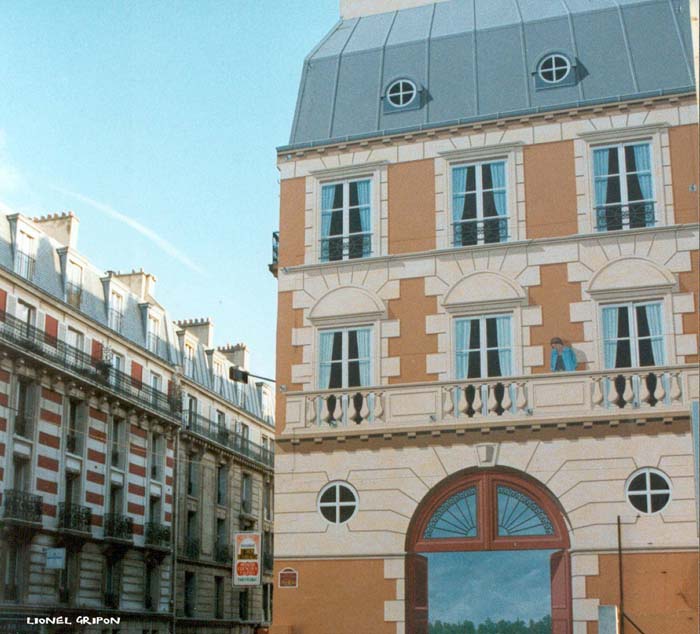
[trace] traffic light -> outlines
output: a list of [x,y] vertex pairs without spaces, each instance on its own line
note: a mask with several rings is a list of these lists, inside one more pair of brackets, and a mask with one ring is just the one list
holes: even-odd
[[236,367],[229,367],[229,377],[231,381],[240,382],[246,384],[248,383],[249,372]]

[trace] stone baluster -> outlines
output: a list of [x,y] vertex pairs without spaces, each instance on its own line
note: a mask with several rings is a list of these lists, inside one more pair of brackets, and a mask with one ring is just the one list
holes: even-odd
[[328,406],[329,395],[325,395],[320,397],[322,402],[321,415],[321,421],[326,423],[330,423],[332,417],[330,412]]
[[503,397],[501,401],[501,406],[503,410],[503,415],[513,413],[511,412],[512,406],[512,400],[510,391],[511,385],[509,382],[508,384],[504,383],[503,386],[504,390]]
[[306,399],[306,426],[311,426],[315,423],[316,419],[317,411],[316,413],[317,406],[317,402],[316,397]]
[[466,394],[466,387],[462,386],[458,388],[459,392],[458,406],[458,410],[460,414],[467,414],[469,405]]
[[474,398],[472,404],[472,408],[474,411],[474,417],[481,416],[483,411],[482,392],[482,386],[478,384],[474,386]]
[[634,395],[633,376],[629,375],[624,377],[624,388],[622,396],[624,403],[628,404],[632,404],[634,399]]
[[[640,403],[649,405],[652,398],[652,395],[649,390],[649,374],[640,374],[638,378],[640,386],[640,392],[639,397]],[[657,383],[657,389],[658,387],[658,381]]]
[[654,394],[654,398],[658,401],[663,404],[666,397],[666,389],[664,385],[664,376],[661,372],[656,375],[657,380]]
[[680,372],[676,371],[676,372],[671,373],[669,378],[670,380],[670,398],[671,402],[681,401],[682,391],[681,376]]
[[522,412],[526,411],[528,404],[528,397],[527,390],[525,382],[520,382],[515,384],[516,386],[516,409],[518,412]]
[[499,404],[495,394],[495,390],[496,384],[491,384],[487,386],[488,393],[487,398],[487,413],[496,413]]
[[382,419],[384,413],[383,404],[383,392],[375,392],[374,417],[374,422],[384,422],[380,419]]
[[443,416],[447,417],[452,415],[454,410],[454,403],[453,394],[454,386],[447,386],[443,388]]
[[593,407],[602,407],[604,399],[603,380],[605,380],[600,377],[593,377],[593,382],[592,401]]
[[370,414],[369,403],[369,393],[361,393],[362,399],[362,404],[359,413],[361,420],[360,422],[368,422]]
[[333,414],[333,422],[336,424],[343,422],[343,405],[342,403],[343,399],[343,395],[336,395],[335,402],[335,406]]

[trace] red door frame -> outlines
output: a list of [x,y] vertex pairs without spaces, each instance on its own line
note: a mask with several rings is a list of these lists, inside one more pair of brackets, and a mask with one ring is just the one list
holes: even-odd
[[[557,562],[562,562],[564,573],[551,577],[559,586],[552,588],[553,608],[553,634],[570,634],[572,630],[571,599],[571,585],[569,555],[570,540],[563,510],[552,494],[540,483],[526,474],[508,469],[472,469],[459,472],[447,478],[434,487],[420,502],[410,522],[406,538],[407,565],[406,578],[406,634],[420,634],[424,632],[422,613],[424,606],[413,606],[411,598],[415,596],[414,583],[424,583],[412,566],[416,554],[427,552],[544,549],[559,549],[555,554]],[[555,532],[551,535],[535,536],[502,537],[497,534],[497,485],[505,485],[532,498],[546,512]],[[446,538],[427,540],[422,537],[428,522],[441,504],[457,493],[473,486],[477,491],[477,536],[472,538]],[[421,609],[421,616],[416,616],[414,607]],[[556,594],[556,624],[554,600]]]

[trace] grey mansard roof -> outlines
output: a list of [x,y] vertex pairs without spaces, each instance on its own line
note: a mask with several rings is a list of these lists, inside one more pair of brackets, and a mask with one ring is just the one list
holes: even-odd
[[[571,106],[618,101],[645,96],[694,91],[689,13],[687,0],[450,0],[411,9],[339,21],[305,60],[289,146],[281,150],[416,129],[537,112]],[[548,52],[562,52],[578,67],[574,85],[538,88],[534,74],[541,58]],[[386,113],[381,100],[391,80],[408,77],[424,92],[422,108]]]

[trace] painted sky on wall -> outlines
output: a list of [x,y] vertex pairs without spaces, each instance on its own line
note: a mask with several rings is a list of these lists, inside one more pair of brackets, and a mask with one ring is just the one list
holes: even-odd
[[431,622],[439,621],[456,623],[469,620],[476,624],[484,622],[488,617],[492,620],[538,620],[551,613],[550,563],[551,550],[526,550],[520,551],[459,552],[427,554],[429,562],[429,618]]
[[0,42],[0,210],[34,216],[72,209],[81,219],[78,249],[99,268],[125,271],[141,267],[157,276],[156,296],[175,319],[208,316],[215,321],[215,343],[245,341],[250,347],[254,372],[273,377],[276,282],[266,269],[271,257],[271,233],[278,225],[278,178],[275,148],[288,142],[303,58],[338,19],[337,0],[275,0],[123,1],[24,2],[13,0],[4,3]]

